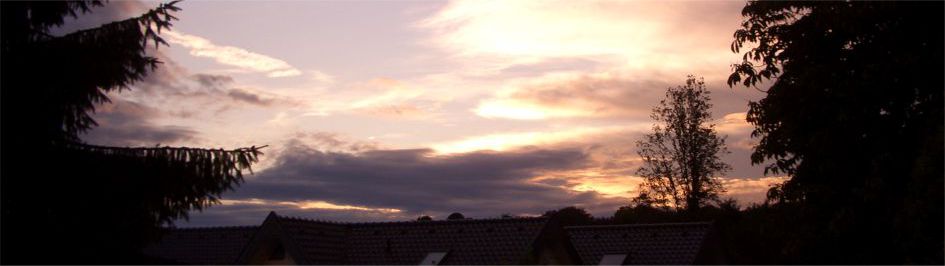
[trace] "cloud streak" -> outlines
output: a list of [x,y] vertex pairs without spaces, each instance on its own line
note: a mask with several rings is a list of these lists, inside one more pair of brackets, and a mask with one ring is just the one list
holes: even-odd
[[432,147],[437,153],[444,154],[465,153],[485,150],[494,151],[505,151],[519,149],[526,147],[533,146],[545,147],[552,146],[560,146],[568,142],[576,142],[586,146],[591,144],[579,140],[586,139],[595,139],[599,140],[608,138],[615,134],[634,132],[639,132],[644,129],[648,128],[649,124],[642,124],[635,127],[631,126],[619,126],[597,127],[578,128],[558,131],[536,131],[492,134],[479,136],[472,136],[459,140],[433,144]]
[[288,97],[263,91],[240,85],[232,75],[205,73],[194,73],[163,53],[153,49],[150,52],[161,61],[162,65],[143,79],[132,86],[132,90],[112,95],[113,97],[126,99],[154,106],[159,106],[165,110],[170,110],[176,114],[187,114],[179,116],[188,117],[200,114],[212,114],[216,115],[223,111],[235,110],[246,106],[269,107],[276,105],[287,106],[294,106],[299,104]]
[[266,98],[258,94],[248,90],[235,88],[228,91],[227,94],[229,97],[235,100],[263,106],[267,106],[272,104],[274,100],[270,98]]
[[268,56],[232,46],[219,45],[215,44],[209,40],[198,36],[186,34],[174,31],[167,31],[162,33],[168,37],[167,39],[170,43],[177,44],[190,49],[190,54],[194,56],[210,58],[221,64],[232,66],[247,70],[264,73],[269,77],[288,77],[301,75],[302,71],[290,65],[285,61]]
[[[595,73],[548,75],[509,82],[504,89],[480,101],[472,111],[480,117],[522,120],[539,120],[581,118],[611,118],[641,121],[648,120],[652,109],[664,96],[667,88],[677,86],[684,81],[684,75],[672,78],[637,78],[627,75],[610,72]],[[712,92],[713,111],[725,114],[736,112],[744,112],[749,99],[756,98],[751,92],[728,89],[721,80],[707,79],[707,86]],[[733,116],[724,121],[738,118]]]
[[150,107],[138,103],[117,99],[98,107],[95,118],[99,126],[83,135],[82,139],[90,143],[102,145],[127,146],[151,146],[157,144],[167,144],[193,140],[198,133],[189,127],[154,125],[151,121],[161,116],[160,112]]
[[384,208],[371,208],[360,206],[334,204],[329,202],[321,201],[302,201],[298,202],[288,201],[272,201],[252,198],[254,199],[242,200],[222,200],[219,202],[223,205],[264,205],[269,206],[278,205],[289,206],[304,210],[310,209],[327,210],[342,210],[365,211],[388,213],[399,213],[403,210]]
[[649,113],[651,103],[655,102],[669,84],[664,82],[649,80],[642,81],[604,74],[590,75],[564,76],[536,78],[510,85],[509,89],[480,102],[474,112],[482,117],[528,120],[539,120],[559,118],[612,117],[645,118]]

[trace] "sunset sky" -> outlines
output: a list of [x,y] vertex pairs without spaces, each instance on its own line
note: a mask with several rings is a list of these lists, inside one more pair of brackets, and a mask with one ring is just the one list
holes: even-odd
[[[232,2],[184,1],[172,31],[161,34],[170,43],[152,52],[165,64],[131,89],[112,94],[113,103],[100,106],[95,117],[101,126],[83,137],[89,143],[126,146],[178,146],[231,148],[270,145],[242,186],[223,195],[223,202],[178,223],[182,226],[259,224],[271,209],[281,214],[336,221],[408,220],[426,214],[440,220],[453,211],[475,218],[495,217],[502,214],[537,215],[547,210],[576,205],[604,218],[635,196],[640,178],[633,175],[640,163],[634,142],[651,129],[650,110],[661,100],[667,87],[683,84],[688,74],[703,77],[712,94],[713,113],[719,134],[726,135],[730,154],[723,157],[735,169],[721,178],[731,196],[744,205],[762,200],[769,184],[783,179],[763,174],[763,167],[750,165],[751,127],[744,119],[748,101],[760,99],[764,94],[751,88],[725,86],[725,79],[741,56],[729,51],[733,32],[740,26],[743,2],[731,1],[448,1],[248,1]],[[114,2],[62,27],[62,33],[140,14],[160,2]]]

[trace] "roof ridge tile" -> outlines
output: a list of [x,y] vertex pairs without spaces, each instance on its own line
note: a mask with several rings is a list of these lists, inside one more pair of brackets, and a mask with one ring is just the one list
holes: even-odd
[[712,221],[706,221],[704,222],[687,222],[665,223],[650,223],[628,224],[621,224],[599,225],[568,226],[563,227],[566,229],[603,229],[625,227],[662,227],[685,226],[708,226],[712,225]]
[[208,230],[231,229],[257,229],[261,226],[257,225],[241,225],[239,226],[217,226],[195,227],[164,227],[161,229],[170,230]]

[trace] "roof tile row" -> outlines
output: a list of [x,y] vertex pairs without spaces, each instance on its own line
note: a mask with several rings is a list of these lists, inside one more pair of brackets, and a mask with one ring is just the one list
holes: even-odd
[[[438,264],[520,264],[545,231],[550,221],[544,218],[531,218],[429,221],[419,222],[341,223],[272,215],[262,225],[276,224],[297,249],[296,261],[302,264],[417,264],[431,252],[443,252],[447,254]],[[702,248],[711,223],[680,223],[675,224],[615,225],[564,227],[569,241],[580,261],[586,264],[597,264],[605,255],[627,254],[626,264],[693,264]],[[161,242],[146,249],[146,254],[186,264],[232,264],[236,261],[261,226],[189,229],[175,229],[165,236]]]

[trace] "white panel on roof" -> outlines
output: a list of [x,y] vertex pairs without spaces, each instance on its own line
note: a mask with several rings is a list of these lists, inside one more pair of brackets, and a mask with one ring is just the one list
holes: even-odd
[[603,256],[599,264],[600,265],[623,265],[628,255],[629,254],[609,254]]
[[440,264],[443,259],[447,254],[447,252],[431,252],[426,255],[426,257],[418,264],[421,265],[436,265]]

